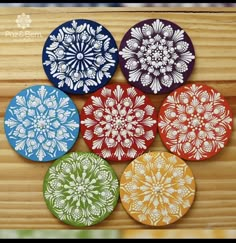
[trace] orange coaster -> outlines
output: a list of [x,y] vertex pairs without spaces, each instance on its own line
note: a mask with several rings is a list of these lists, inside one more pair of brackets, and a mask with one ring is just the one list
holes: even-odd
[[176,221],[186,214],[193,202],[195,194],[195,181],[191,170],[185,162],[177,156],[167,152],[149,152],[151,153],[146,153],[133,160],[126,168],[121,177],[120,184],[120,196],[123,206],[129,215],[136,220],[141,223],[152,226],[162,226],[170,224]]

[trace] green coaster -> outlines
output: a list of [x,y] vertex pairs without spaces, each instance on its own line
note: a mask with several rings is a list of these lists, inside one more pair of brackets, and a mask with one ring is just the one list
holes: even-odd
[[47,206],[53,215],[65,223],[74,226],[88,226],[96,224],[108,217],[112,212],[117,204],[119,196],[119,184],[118,179],[112,167],[103,159],[93,153],[79,152],[72,152],[55,161],[48,170],[45,176],[43,190],[44,196]]

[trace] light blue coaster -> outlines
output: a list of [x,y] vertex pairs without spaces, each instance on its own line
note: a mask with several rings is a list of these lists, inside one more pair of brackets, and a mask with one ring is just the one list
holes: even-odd
[[10,144],[15,150],[19,154],[30,160],[44,162],[54,160],[65,154],[73,145],[78,137],[80,120],[78,111],[72,100],[63,92],[58,89],[51,86],[44,86],[36,85],[23,90],[12,99],[6,111],[5,118],[5,133]]
[[98,23],[90,20],[79,19],[77,20],[69,21],[57,27],[49,36],[44,45],[42,56],[43,66],[48,79],[57,87],[67,93],[80,94],[84,94],[93,92],[104,86],[112,77],[116,69],[118,62],[118,53],[117,46],[113,37],[107,29]]

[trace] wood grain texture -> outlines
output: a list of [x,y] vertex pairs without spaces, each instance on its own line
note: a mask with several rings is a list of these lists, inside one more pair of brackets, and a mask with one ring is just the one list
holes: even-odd
[[[47,79],[42,66],[41,55],[44,42],[51,31],[63,22],[77,18],[91,19],[100,23],[110,30],[119,45],[124,33],[133,25],[142,20],[150,18],[160,18],[167,19],[176,23],[186,30],[194,43],[196,54],[196,61],[194,70],[188,82],[208,84],[222,93],[230,104],[235,118],[236,110],[236,8],[155,8],[150,8],[18,8],[0,8],[0,15],[0,229],[70,229],[74,228],[60,222],[49,212],[43,199],[42,190],[43,179],[46,172],[51,163],[35,163],[21,157],[11,148],[6,139],[3,126],[4,114],[7,106],[11,99],[22,89],[32,85],[41,84],[51,84]],[[187,162],[191,168],[196,179],[197,189],[196,199],[192,207],[184,217],[175,223],[161,229],[236,229],[236,134],[234,130],[227,146],[217,155],[207,161],[199,162]],[[129,217],[119,203],[114,212],[103,222],[90,228],[95,229],[149,229],[151,228],[138,223]],[[38,35],[34,38],[10,37],[11,33],[16,33],[20,31],[15,24],[16,15],[23,13],[30,14],[32,21],[31,28],[25,30]],[[89,151],[81,135],[71,151]],[[118,68],[110,83],[127,83],[118,66]],[[158,134],[149,151],[165,151]],[[89,94],[84,96],[71,96],[80,111]],[[166,95],[149,95],[157,109]],[[116,163],[111,163],[119,177],[128,163]]]

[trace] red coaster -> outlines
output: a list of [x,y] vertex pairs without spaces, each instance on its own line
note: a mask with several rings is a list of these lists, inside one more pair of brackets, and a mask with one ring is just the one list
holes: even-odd
[[157,113],[149,98],[136,88],[126,84],[118,85],[108,85],[94,93],[94,95],[89,98],[83,108],[81,114],[81,131],[86,143],[93,152],[104,158],[114,161],[125,161],[133,159],[142,154],[151,144],[155,138],[157,130]]
[[223,149],[228,141],[232,131],[232,121],[233,115],[229,105],[219,92],[206,85],[199,85],[193,84],[181,87],[170,94],[163,103],[160,109],[158,119],[158,127],[161,139],[167,148],[173,153],[186,160],[204,160],[213,156]]

